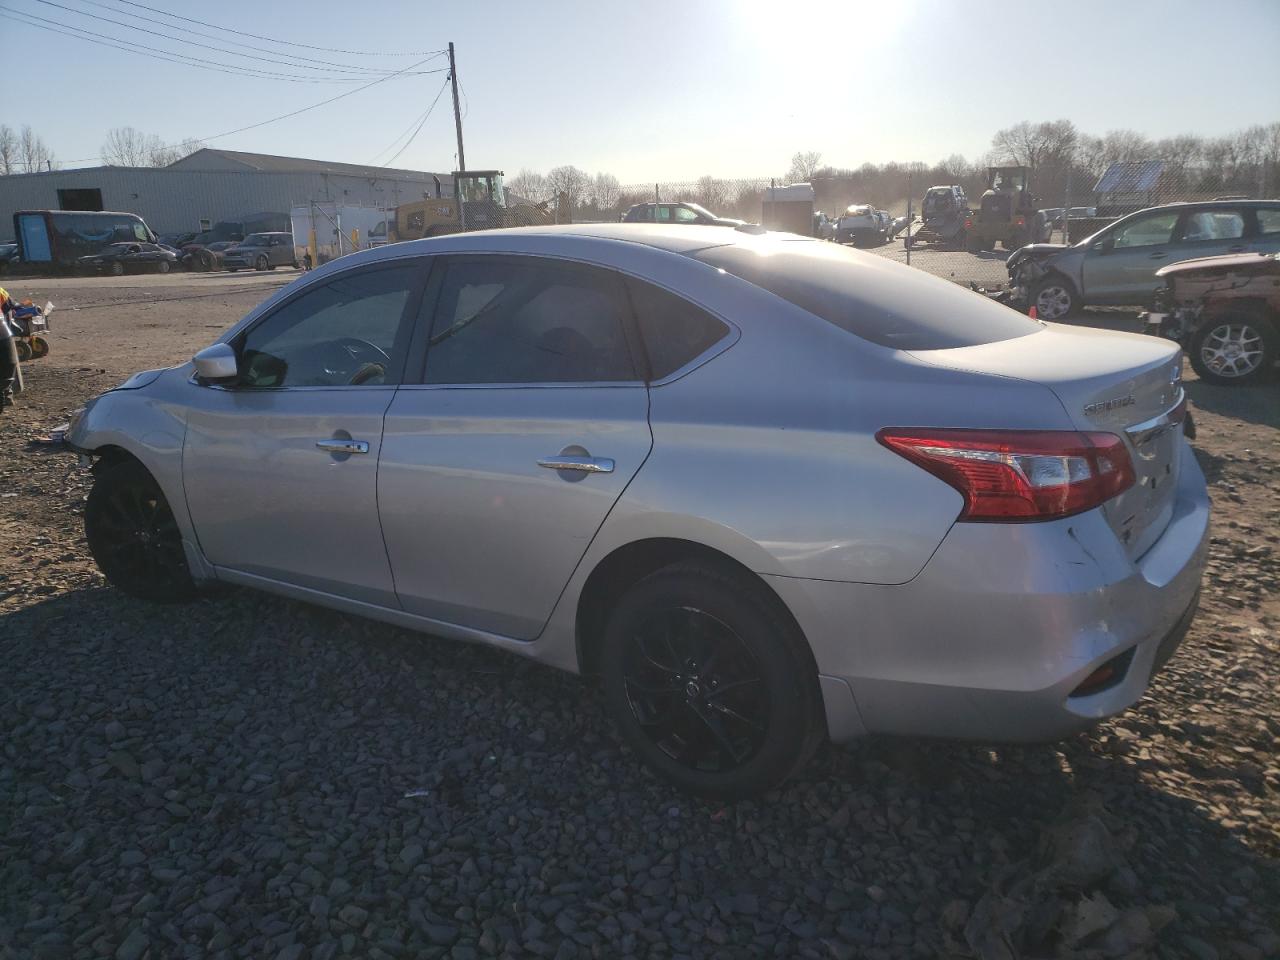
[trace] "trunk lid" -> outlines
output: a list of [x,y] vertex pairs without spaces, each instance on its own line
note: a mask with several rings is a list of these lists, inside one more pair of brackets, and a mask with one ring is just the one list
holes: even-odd
[[1113,433],[1122,437],[1129,448],[1137,479],[1133,486],[1104,505],[1104,514],[1131,558],[1140,557],[1158,538],[1171,518],[1178,476],[1181,423],[1171,425],[1163,418],[1182,401],[1181,354],[1176,343],[1155,337],[1046,323],[1044,331],[1023,337],[973,346],[913,353],[921,360],[945,367],[1037,382],[1054,391],[1073,425],[1081,431]]

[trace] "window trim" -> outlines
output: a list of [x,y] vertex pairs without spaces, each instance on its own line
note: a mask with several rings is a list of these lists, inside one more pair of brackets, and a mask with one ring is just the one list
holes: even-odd
[[[581,259],[547,254],[495,250],[445,252],[435,256],[421,302],[424,306],[428,295],[432,298],[430,321],[415,323],[400,387],[418,389],[507,389],[629,388],[648,385],[648,359],[643,347],[630,297],[622,278],[629,275],[614,267]],[[449,262],[459,259],[472,259],[477,257],[524,258],[572,267],[584,267],[609,274],[610,281],[618,286],[624,309],[622,321],[624,339],[636,376],[631,380],[502,382],[474,383],[426,383],[426,368],[429,352],[430,328],[434,321]],[[418,321],[423,320],[419,310]]]
[[[417,273],[411,286],[402,312],[393,350],[403,342],[404,352],[395,384],[302,385],[271,387],[247,387],[240,384],[209,384],[205,386],[228,392],[240,392],[258,394],[270,394],[288,391],[296,392],[368,390],[394,390],[404,383],[413,344],[413,319],[416,315],[429,279],[433,272],[432,255],[414,255],[380,260],[373,263],[357,265],[316,278],[270,308],[230,337],[219,341],[229,344],[236,353],[238,366],[241,360],[244,341],[251,333],[281,310],[320,288],[353,275],[404,267],[417,268]],[[193,372],[190,382],[198,382]]]

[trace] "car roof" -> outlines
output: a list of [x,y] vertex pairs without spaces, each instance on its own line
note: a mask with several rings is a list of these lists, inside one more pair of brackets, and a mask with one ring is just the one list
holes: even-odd
[[[550,236],[588,238],[636,243],[675,253],[684,253],[708,247],[743,241],[759,236],[719,226],[697,225],[680,225],[608,222],[602,223],[537,226],[478,231],[467,234],[455,234],[438,239],[446,240],[452,237],[504,237]],[[410,241],[420,243],[430,241]]]

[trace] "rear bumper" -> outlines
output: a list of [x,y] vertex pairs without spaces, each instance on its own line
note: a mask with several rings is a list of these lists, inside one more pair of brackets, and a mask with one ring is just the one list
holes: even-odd
[[[837,741],[872,732],[1000,741],[1043,741],[1061,738],[1129,707],[1143,695],[1154,671],[1174,653],[1194,615],[1208,547],[1209,504],[1202,473],[1186,443],[1172,519],[1158,540],[1137,561],[1129,558],[1099,510],[1044,524],[955,524],[920,575],[899,586],[766,577],[796,616],[813,649],[823,684],[830,735]],[[1124,669],[1110,686],[1085,696],[1071,696],[1095,670],[1122,655]]]

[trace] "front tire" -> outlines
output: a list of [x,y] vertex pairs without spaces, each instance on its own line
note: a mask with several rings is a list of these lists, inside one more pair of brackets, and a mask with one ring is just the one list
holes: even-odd
[[170,265],[168,261],[160,261],[158,265],[158,272],[162,274],[167,274],[171,269]]
[[111,263],[110,270],[111,275],[116,276],[120,276],[124,274],[125,270],[123,264],[119,262]]
[[90,551],[100,570],[113,586],[135,597],[157,603],[175,603],[192,599],[197,593],[188,568],[177,523],[161,489],[149,472],[138,461],[130,459],[99,467],[85,507],[85,531]]
[[1065,320],[1079,310],[1080,303],[1078,295],[1069,281],[1060,276],[1052,275],[1042,280],[1032,291],[1031,302],[1036,308],[1038,319],[1051,322]]
[[652,771],[683,790],[700,796],[730,800],[756,796],[778,786],[807,763],[825,731],[816,671],[807,647],[795,624],[764,595],[762,586],[703,563],[680,563],[656,572],[628,589],[610,615],[599,654],[608,708],[623,738]]
[[1193,368],[1201,379],[1217,385],[1244,385],[1257,381],[1270,369],[1280,350],[1280,334],[1266,318],[1236,312],[1204,321],[1192,337],[1188,354]]
[[260,272],[265,272],[268,268],[268,259],[264,256],[259,256],[255,263],[255,269]]

